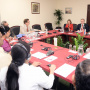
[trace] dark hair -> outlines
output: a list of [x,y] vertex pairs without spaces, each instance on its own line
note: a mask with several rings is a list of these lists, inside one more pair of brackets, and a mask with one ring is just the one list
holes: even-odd
[[29,19],[24,19],[24,24],[28,22]]
[[[20,46],[16,44],[17,45],[13,46],[13,48],[11,50],[12,61],[8,68],[8,69],[6,77],[6,84],[7,90],[19,90],[18,77],[19,79],[19,72],[18,67],[24,64],[25,60],[27,57],[28,56],[25,49]],[[26,42],[20,41],[19,43],[23,44],[26,49],[27,49],[28,53],[30,53],[30,47]]]
[[2,35],[5,35],[6,33],[5,29],[3,28],[5,27],[0,26],[0,31]]
[[68,22],[69,20],[71,25],[72,23],[72,22],[69,18],[67,21]]
[[4,35],[11,29],[7,26],[3,27],[4,26],[0,26],[0,31],[2,35]]
[[76,86],[76,90],[90,90],[90,60],[86,60],[82,62],[77,65],[75,73]]

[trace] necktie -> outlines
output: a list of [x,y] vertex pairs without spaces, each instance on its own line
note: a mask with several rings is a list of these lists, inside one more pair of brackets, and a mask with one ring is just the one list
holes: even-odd
[[28,31],[28,26],[27,28],[27,33]]
[[81,30],[83,30],[83,23],[82,26]]

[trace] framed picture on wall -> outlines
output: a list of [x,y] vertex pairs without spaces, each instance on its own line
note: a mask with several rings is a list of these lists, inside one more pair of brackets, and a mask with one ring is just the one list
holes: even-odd
[[65,8],[65,14],[72,14],[72,8]]
[[31,13],[34,14],[40,14],[40,3],[36,2],[31,2]]

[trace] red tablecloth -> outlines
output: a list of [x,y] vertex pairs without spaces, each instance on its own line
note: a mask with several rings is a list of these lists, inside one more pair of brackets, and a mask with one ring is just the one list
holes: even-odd
[[[42,63],[41,66],[43,69],[49,72],[49,67],[46,65],[51,64],[55,64],[56,66],[56,68],[58,68],[64,64],[67,63],[68,64],[76,67],[78,63],[82,62],[82,61],[86,59],[82,57],[84,56],[80,56],[80,59],[78,60],[73,60],[73,62],[70,58],[69,60],[65,58],[70,55],[78,55],[76,54],[75,54],[68,52],[70,50],[65,48],[60,47],[59,46],[56,50],[54,45],[53,45],[38,41],[39,40],[40,40],[52,37],[60,35],[66,35],[77,36],[77,34],[75,33],[72,34],[68,33],[62,33],[55,30],[53,30],[48,32],[53,34],[47,35],[45,33],[40,35],[44,35],[40,37],[41,38],[36,41],[33,41],[34,45],[33,43],[33,49],[32,47],[33,51],[30,52],[33,54],[37,52],[41,52],[46,54],[48,52],[46,51],[40,50],[44,47],[39,45],[43,45],[47,47],[51,47],[53,51],[57,51],[54,53],[54,56],[59,57],[57,59],[51,62],[50,63],[42,59],[38,59],[32,56],[30,62],[31,63],[33,63],[35,61],[41,62]],[[72,83],[72,76],[75,72],[74,70],[69,76],[65,78],[62,76],[55,74],[57,76],[67,81],[67,82]],[[90,40],[90,36],[85,36],[85,38],[89,38]],[[26,39],[25,40],[26,42],[30,42]],[[52,33],[56,31],[58,33]],[[81,35],[83,36],[82,32]]]
[[[41,62],[42,63],[41,66],[43,69],[49,72],[49,66],[48,68],[47,64],[55,64],[57,69],[59,67],[66,63],[68,64],[76,67],[78,63],[82,62],[82,61],[86,59],[82,57],[84,56],[80,56],[80,59],[78,60],[73,60],[72,62],[72,59],[68,59],[70,60],[66,59],[67,56],[72,55],[78,55],[76,54],[75,54],[68,52],[70,50],[65,48],[59,47],[57,48],[59,49],[55,49],[55,46],[50,44],[45,43],[37,41],[35,41],[35,43],[32,49],[34,50],[31,52],[33,54],[37,52],[41,52],[46,54],[48,52],[46,51],[40,50],[44,47],[39,45],[43,45],[47,47],[51,47],[53,51],[57,51],[54,53],[54,57],[55,56],[59,58],[51,62],[50,63],[46,61],[43,59],[39,59],[32,56],[30,62],[33,63],[35,61]],[[72,72],[69,76],[65,78],[62,76],[55,74],[57,76],[69,82],[70,83],[72,83],[72,76],[75,72],[76,71]]]

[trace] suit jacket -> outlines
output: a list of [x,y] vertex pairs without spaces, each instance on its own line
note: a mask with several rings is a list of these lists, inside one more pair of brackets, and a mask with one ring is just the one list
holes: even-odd
[[[84,24],[84,26],[86,30],[86,32],[89,32],[89,28],[88,24]],[[81,28],[81,24],[78,24],[77,29],[78,30],[82,29]]]
[[69,27],[67,23],[65,27],[66,28],[70,27],[68,28],[71,30],[73,30],[73,24],[69,24],[71,25]]

